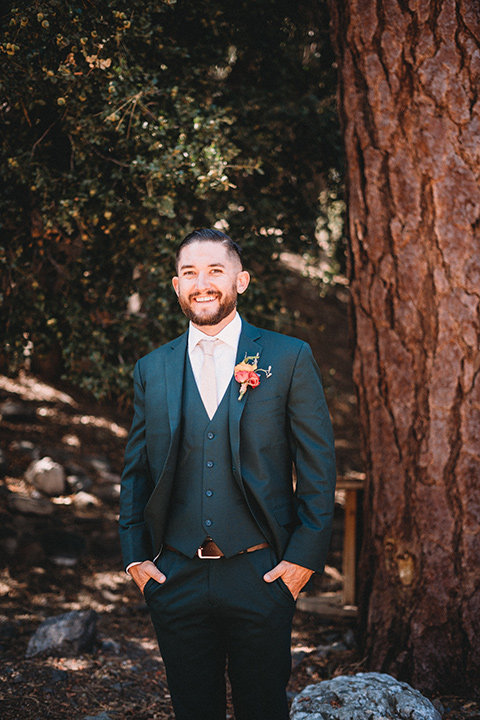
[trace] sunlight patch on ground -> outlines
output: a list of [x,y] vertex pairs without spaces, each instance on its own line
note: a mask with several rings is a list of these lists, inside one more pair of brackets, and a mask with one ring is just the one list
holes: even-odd
[[159,652],[157,640],[153,638],[143,638],[138,638],[134,641],[139,645],[145,650],[150,651]]
[[64,403],[74,407],[78,407],[76,401],[69,395],[41,381],[37,378],[27,375],[21,372],[15,380],[4,376],[0,375],[0,388],[7,392],[19,395],[22,399],[32,401],[44,401],[51,402],[56,401]]
[[130,584],[132,581],[131,577],[122,571],[113,571],[109,572],[104,571],[102,572],[97,572],[92,575],[93,585],[99,589],[104,589],[117,590],[119,586],[122,586],[126,584]]
[[[66,417],[65,418],[67,423],[77,425],[90,425],[95,427],[108,429],[113,434],[118,437],[121,438],[127,437],[129,431],[115,423],[103,417],[92,415],[75,415]],[[50,417],[61,418],[61,413],[55,408],[41,407],[37,409],[37,414],[41,417]],[[74,445],[76,436],[70,435],[68,444]]]
[[64,657],[60,658],[56,658],[48,657],[43,659],[43,663],[47,666],[51,666],[60,669],[74,671],[87,669],[92,663],[92,659],[82,656],[75,658],[68,658]]
[[[17,379],[12,379],[0,374],[0,389],[10,393],[18,395],[21,399],[28,401],[58,402],[69,405],[73,408],[78,408],[78,404],[72,397],[50,385],[24,373],[20,373]],[[65,416],[66,422],[70,424],[84,426],[88,425],[109,430],[114,436],[125,439],[129,433],[126,429],[102,416],[90,415],[74,415],[73,417]],[[46,407],[39,407],[36,412],[39,417],[53,417],[58,418],[62,415],[58,408]],[[65,438],[66,445],[77,446],[78,438],[71,434]]]
[[91,415],[84,415],[80,416],[72,416],[71,421],[73,424],[90,425],[101,428],[105,428],[109,430],[118,437],[122,438],[127,437],[128,431],[114,422],[109,421],[105,418]]

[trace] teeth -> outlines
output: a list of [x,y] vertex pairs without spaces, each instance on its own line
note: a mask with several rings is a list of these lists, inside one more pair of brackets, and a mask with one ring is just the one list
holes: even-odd
[[199,297],[195,298],[195,301],[200,303],[209,302],[215,299],[215,297],[211,297],[211,296],[209,297]]

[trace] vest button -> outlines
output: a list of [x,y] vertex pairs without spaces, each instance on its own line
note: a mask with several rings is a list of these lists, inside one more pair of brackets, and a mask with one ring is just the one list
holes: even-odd
[[211,527],[213,523],[213,521],[209,519],[208,518],[205,522],[205,524],[207,527]]
[[207,438],[209,439],[213,439],[215,436],[213,432],[208,432],[207,434]]
[[214,462],[210,460],[206,462],[206,465],[208,468],[212,468],[214,466]]
[[207,497],[212,497],[214,493],[213,492],[213,491],[209,489],[205,493]]

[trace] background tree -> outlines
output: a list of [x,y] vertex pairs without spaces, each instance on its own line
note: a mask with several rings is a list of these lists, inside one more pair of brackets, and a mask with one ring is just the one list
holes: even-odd
[[479,150],[480,104],[478,100],[480,20],[478,4],[462,0],[420,2],[332,0],[330,4],[340,66],[340,102],[348,163],[348,192],[351,284],[355,346],[354,374],[358,389],[368,477],[365,508],[366,522],[361,572],[363,613],[368,654],[372,668],[388,671],[430,691],[477,691],[480,662],[480,387],[479,358],[480,223]]
[[308,7],[290,0],[184,1],[107,0],[103,2],[47,0],[33,3],[19,0],[2,19],[1,150],[0,171],[6,183],[0,199],[1,232],[0,255],[2,298],[0,324],[6,331],[3,362],[14,368],[32,344],[36,358],[55,347],[68,377],[101,397],[130,393],[132,364],[138,356],[177,334],[184,327],[170,283],[174,246],[189,230],[218,222],[242,243],[247,261],[257,276],[243,305],[250,318],[273,326],[277,309],[278,255],[283,248],[318,255],[317,230],[328,221],[318,200],[339,194],[339,136],[334,106],[335,76],[324,3]]

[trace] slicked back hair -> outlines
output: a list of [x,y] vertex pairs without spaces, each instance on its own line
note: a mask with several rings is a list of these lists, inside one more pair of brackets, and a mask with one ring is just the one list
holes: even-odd
[[239,260],[243,270],[242,253],[240,246],[227,235],[219,230],[205,228],[203,229],[195,230],[187,235],[178,246],[176,253],[176,268],[178,269],[180,255],[182,248],[195,242],[216,242],[225,246],[229,254],[233,257]]

